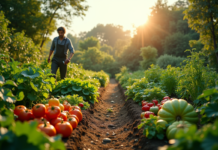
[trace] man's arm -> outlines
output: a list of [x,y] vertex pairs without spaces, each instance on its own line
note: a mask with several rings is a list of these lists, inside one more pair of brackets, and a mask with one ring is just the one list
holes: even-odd
[[69,56],[67,60],[66,58],[65,64],[68,64],[73,56],[74,54],[74,49],[72,44],[69,38],[69,41],[68,48],[70,52],[70,56]]
[[49,56],[48,59],[48,63],[50,63],[50,58],[53,53],[55,48],[55,43],[53,38],[52,44],[50,50]]

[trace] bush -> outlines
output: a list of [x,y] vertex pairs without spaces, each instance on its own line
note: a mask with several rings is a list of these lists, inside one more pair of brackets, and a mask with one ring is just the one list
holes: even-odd
[[193,101],[197,99],[197,96],[201,94],[203,91],[204,90],[208,88],[213,87],[216,85],[216,81],[218,78],[218,76],[216,72],[212,70],[208,67],[204,67],[204,59],[201,59],[200,55],[205,55],[201,52],[196,52],[189,50],[191,53],[191,54],[186,61],[186,65],[181,67],[181,76],[180,76],[176,92],[177,92],[177,95],[187,99],[189,99]]
[[167,95],[165,91],[160,88],[162,87],[158,87],[154,86],[153,88],[148,88],[143,91],[143,93],[142,98],[147,101],[152,101],[154,99],[161,101],[163,98],[163,97]]
[[147,81],[152,82],[159,83],[160,81],[160,77],[163,70],[164,69],[162,69],[157,65],[151,65],[149,69],[145,71],[145,77],[149,80]]
[[57,84],[57,86],[53,89],[52,94],[53,95],[56,97],[58,96],[62,96],[78,94],[78,95],[83,97],[83,99],[90,102],[94,104],[94,102],[98,102],[97,98],[98,94],[98,92],[97,94],[98,88],[89,82],[87,81],[81,81],[83,80],[76,78],[78,79],[73,79],[67,78],[67,79],[59,81]]
[[161,55],[157,60],[157,65],[164,69],[167,68],[168,65],[171,65],[173,67],[178,67],[182,66],[179,64],[182,63],[185,59],[185,58],[173,56],[172,55],[164,54],[166,55]]
[[149,46],[147,47],[145,47],[141,48],[141,54],[140,54],[143,58],[142,62],[141,60],[140,63],[141,67],[144,69],[148,69],[150,65],[155,64],[156,64],[157,49],[153,47]]
[[178,81],[178,77],[180,73],[180,68],[176,68],[169,66],[168,66],[166,70],[163,71],[160,78],[161,78],[161,87],[166,91],[169,96],[175,95],[177,87]]

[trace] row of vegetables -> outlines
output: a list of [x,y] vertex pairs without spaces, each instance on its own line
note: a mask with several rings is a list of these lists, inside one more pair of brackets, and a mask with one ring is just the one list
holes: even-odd
[[49,136],[54,136],[57,134],[61,134],[63,138],[64,137],[69,137],[80,121],[82,121],[82,115],[81,108],[83,108],[84,104],[80,102],[79,106],[73,105],[72,107],[70,104],[66,99],[63,103],[63,104],[59,102],[59,99],[53,98],[52,98],[48,100],[48,104],[38,104],[34,105],[32,109],[27,109],[25,106],[21,105],[16,106],[14,110],[14,114],[16,117],[17,122],[18,120],[22,122],[27,121],[30,123],[34,121],[38,122],[38,129],[39,129],[43,132]]
[[38,66],[32,63],[22,64],[4,55],[0,55],[0,113],[0,145],[1,149],[56,149],[65,150],[66,148],[62,140],[63,137],[69,137],[73,131],[79,124],[82,120],[83,117],[82,110],[87,109],[97,101],[99,87],[108,85],[109,80],[109,75],[108,75],[102,71],[100,72],[87,71],[77,64],[69,64],[68,78],[67,79],[56,82],[52,76],[50,68],[46,62]]
[[[121,68],[121,73],[117,74],[116,78],[125,90],[125,94],[129,99],[133,99],[136,103],[142,106],[141,123],[138,127],[143,129],[143,133],[147,139],[151,139],[156,138],[162,140],[168,139],[171,145],[166,149],[171,150],[185,149],[190,150],[196,149],[201,150],[214,150],[218,149],[217,136],[218,138],[218,91],[217,80],[218,74],[211,69],[204,66],[198,55],[193,55],[186,61],[186,65],[179,68],[169,66],[165,69],[163,69],[158,66],[152,65],[147,71],[137,71],[132,73],[125,67]],[[169,98],[171,97],[177,97],[175,98]]]

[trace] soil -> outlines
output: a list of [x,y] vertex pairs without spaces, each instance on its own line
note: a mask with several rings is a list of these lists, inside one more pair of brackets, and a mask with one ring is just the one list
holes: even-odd
[[[127,100],[124,94],[124,91],[114,78],[110,82],[106,88],[100,88],[99,91],[100,95],[98,99],[100,103],[93,104],[89,110],[82,110],[83,116],[83,120],[82,120],[69,138],[62,140],[65,142],[67,150],[119,150],[123,149],[128,150],[152,150],[160,149],[166,149],[162,146],[166,146],[168,142],[167,140],[160,140],[154,139],[150,140],[146,138],[143,134],[142,129],[138,129],[137,127],[140,123],[141,119],[140,117],[141,111],[141,107],[137,104],[131,99]],[[102,141],[106,138],[112,139],[107,143]]]

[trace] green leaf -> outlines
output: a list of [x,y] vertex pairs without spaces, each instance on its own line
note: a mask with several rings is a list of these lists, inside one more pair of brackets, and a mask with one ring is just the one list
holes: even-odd
[[208,105],[208,106],[205,110],[205,112],[208,117],[217,117],[218,115],[218,103],[212,103],[214,104],[211,103],[209,104]]
[[11,90],[4,88],[6,89],[1,89],[0,93],[0,97],[5,101],[10,103],[14,103],[16,101],[16,97],[12,94]]
[[48,98],[49,94],[45,92],[43,92],[42,95],[46,98]]
[[24,96],[24,95],[23,91],[19,91],[21,92],[17,93],[16,97],[18,98],[15,100],[19,101],[23,100]]
[[215,93],[218,93],[218,92],[214,87],[213,89],[209,89],[204,91],[203,92],[200,96],[199,95],[197,99],[203,98],[209,96],[210,96]]
[[61,92],[61,94],[66,95],[68,92],[68,90],[64,89],[62,89]]
[[35,86],[33,82],[30,82],[30,84],[32,88],[35,92],[38,92],[38,88]]
[[74,85],[72,88],[74,91],[78,91],[77,92],[82,90],[82,87]]
[[157,138],[161,140],[164,138],[164,134],[160,133],[158,135],[157,133]]
[[202,141],[201,146],[204,150],[212,150],[213,146],[216,145],[217,147],[218,143],[217,140],[218,142],[218,137],[213,135],[210,133],[209,133],[206,138]]
[[28,98],[32,101],[36,101],[37,100],[37,96],[31,93],[29,93],[27,94],[27,98]]
[[87,89],[83,89],[82,91],[84,95],[89,95],[89,91]]
[[30,66],[28,69],[29,70],[22,71],[21,73],[24,77],[28,77],[32,79],[33,79],[39,76],[40,75],[39,72],[35,72]]
[[1,76],[0,74],[0,84],[4,84],[5,80],[4,76]]
[[17,84],[13,81],[12,80],[8,80],[3,84],[5,85],[9,85],[16,86],[17,88]]

